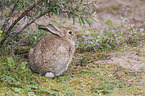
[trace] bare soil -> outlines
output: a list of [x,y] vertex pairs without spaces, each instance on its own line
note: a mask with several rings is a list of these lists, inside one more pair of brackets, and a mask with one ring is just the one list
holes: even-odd
[[128,22],[128,23],[133,24],[135,24],[136,27],[143,27],[145,22],[145,0],[98,0],[98,9],[96,10],[97,12],[98,17],[103,18],[105,20],[109,19],[108,18],[112,19],[115,23],[120,22],[118,21],[120,17],[127,18]]

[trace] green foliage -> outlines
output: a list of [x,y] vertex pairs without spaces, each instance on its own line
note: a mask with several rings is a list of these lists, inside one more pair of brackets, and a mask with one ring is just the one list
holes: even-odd
[[[133,47],[137,47],[139,44],[139,42],[137,41],[143,40],[145,35],[145,30],[142,28],[139,29],[134,27],[134,25],[131,25],[127,28],[129,29],[124,30],[126,22],[126,19],[121,18],[120,21],[120,25],[118,25],[118,28],[121,28],[119,29],[117,29],[112,26],[115,24],[113,24],[111,19],[107,20],[106,24],[110,26],[101,30],[100,29],[96,30],[97,29],[93,30],[94,29],[88,30],[84,30],[80,33],[77,34],[78,39],[76,43],[77,43],[77,44],[76,48],[81,52],[89,51],[93,51],[96,52],[102,50],[100,51],[111,50],[115,50],[119,48],[124,44],[126,43]],[[112,27],[110,27],[111,25]],[[123,28],[123,32],[122,30]]]
[[[38,6],[31,10],[32,11],[28,13],[26,17],[25,15],[25,19],[27,18],[28,20],[27,21],[31,20],[33,17],[33,19],[37,16],[38,16],[43,13],[46,12],[47,12],[47,16],[51,17],[51,15],[52,17],[54,13],[56,15],[60,15],[66,13],[67,13],[69,19],[72,18],[74,19],[73,22],[74,23],[75,23],[75,18],[79,17],[78,18],[80,19],[80,23],[79,21],[80,25],[81,23],[85,24],[85,20],[90,26],[90,22],[87,21],[90,19],[92,19],[92,21],[95,14],[93,13],[91,13],[91,9],[90,6],[91,8],[93,3],[94,5],[96,1],[94,0],[88,2],[87,0],[87,2],[83,2],[83,0],[73,0],[75,1],[69,0],[46,0],[42,1],[39,5],[39,8]],[[4,6],[1,7],[6,10],[9,10],[5,8],[7,8],[7,6],[8,6],[16,4],[16,1],[17,3],[17,8],[18,14],[21,14],[21,11],[24,10],[25,10],[30,6],[35,3],[36,3],[36,0],[35,1],[33,0],[20,0],[17,2],[17,0],[10,0],[9,2],[5,0],[3,3],[4,3]],[[4,14],[4,12],[1,13],[5,15],[6,16],[1,16],[1,18],[6,19],[5,17],[9,16],[7,15],[9,14]],[[17,17],[17,15],[14,15],[14,17]],[[3,2],[1,1],[0,1],[1,4]]]
[[112,24],[112,20],[110,19],[108,19],[106,23],[107,24],[111,26]]
[[12,58],[13,57],[9,57],[8,59],[7,57],[6,64],[3,65],[0,70],[1,70],[0,76],[0,80],[3,82],[12,83],[15,85],[19,85],[21,80],[20,81],[19,77],[16,77],[18,76],[16,75],[21,73],[22,74],[27,71],[29,71],[29,69],[24,69],[26,66],[27,62],[23,62],[19,65],[17,67],[15,63]]
[[14,61],[13,61],[12,57],[8,58],[7,59],[7,63],[10,68],[14,69],[15,65]]
[[77,92],[76,91],[72,91],[68,89],[68,84],[69,83],[65,82],[65,86],[66,88],[64,96],[74,96]]
[[[77,0],[35,0],[3,0],[5,1],[1,1],[0,0],[1,8],[4,11],[0,10],[1,12],[0,19],[3,21],[0,26],[1,26],[1,30],[3,33],[4,34],[0,34],[0,47],[2,47],[3,46],[7,48],[8,45],[10,49],[12,49],[21,42],[21,43],[24,42],[25,44],[29,44],[33,42],[30,41],[26,39],[28,38],[34,40],[34,35],[36,36],[35,39],[39,41],[40,37],[37,37],[34,32],[34,34],[25,34],[24,29],[28,28],[29,26],[41,17],[43,16],[47,16],[51,18],[52,16],[57,15],[59,16],[63,14],[68,15],[69,20],[70,19],[72,18],[73,19],[73,23],[74,25],[77,19],[78,18],[80,25],[87,23],[88,23],[89,26],[91,26],[91,22],[94,21],[95,12],[94,14],[91,9],[95,4],[96,0],[89,1]],[[13,29],[15,27],[13,26],[18,26],[17,31]],[[13,45],[15,46],[9,46],[10,45],[8,44]],[[29,30],[30,29],[27,29],[27,33]],[[7,46],[5,46],[4,42]],[[38,24],[36,23],[35,23],[36,25]],[[6,40],[8,42],[5,42]],[[10,9],[9,7],[10,5]],[[19,25],[18,23],[19,21]],[[10,24],[12,25],[9,25]]]
[[123,38],[118,38],[120,34],[120,33],[119,31],[117,35],[117,31],[116,33],[111,32],[114,31],[112,28],[107,28],[104,30],[98,30],[98,32],[90,32],[90,34],[81,34],[84,35],[79,37],[79,34],[78,36],[79,38],[77,42],[78,48],[84,48],[81,50],[88,51],[95,51],[95,52],[99,50],[103,50],[104,48],[107,49],[111,49],[111,50],[116,48],[116,47],[122,39]]
[[97,87],[95,91],[97,94],[101,94],[102,92],[102,95],[109,94],[107,93],[112,93],[112,90],[117,87],[117,88],[121,88],[122,85],[123,87],[123,83],[121,81],[117,81],[117,80],[113,82],[110,82],[100,83],[98,87]]
[[23,62],[20,64],[19,65],[15,64],[15,63],[12,58],[13,57],[7,58],[6,63],[5,62],[3,66],[2,64],[4,63],[1,63],[1,67],[0,69],[1,73],[0,74],[0,78],[1,86],[5,85],[6,86],[12,86],[12,89],[11,90],[16,93],[14,94],[17,95],[23,93],[24,93],[31,96],[36,94],[34,93],[37,92],[40,94],[44,94],[42,93],[49,94],[54,94],[52,95],[57,94],[52,91],[50,91],[44,88],[39,87],[38,85],[39,84],[33,81],[30,80],[34,78],[34,77],[29,76],[33,74],[29,74],[31,73],[30,69],[26,67],[27,62]]

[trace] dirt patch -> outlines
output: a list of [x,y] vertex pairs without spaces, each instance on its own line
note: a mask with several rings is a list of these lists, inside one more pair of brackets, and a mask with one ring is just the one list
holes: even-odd
[[144,62],[143,61],[142,62],[143,58],[142,54],[138,52],[132,51],[133,52],[118,53],[112,53],[110,56],[111,59],[109,60],[101,60],[96,62],[96,63],[111,64],[112,64],[124,67],[125,68],[131,69],[133,71],[137,71],[141,69],[145,66]]
[[119,19],[121,17],[127,18],[128,22],[132,24],[135,24],[136,27],[143,27],[145,20],[145,0],[98,0],[98,9],[96,10],[98,17],[103,17],[104,20],[106,16],[107,17],[106,19],[110,18]]

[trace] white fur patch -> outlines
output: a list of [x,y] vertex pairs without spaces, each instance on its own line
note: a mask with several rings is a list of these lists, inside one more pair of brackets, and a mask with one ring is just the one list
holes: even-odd
[[55,75],[51,72],[47,72],[45,75],[45,77],[53,78],[54,76]]

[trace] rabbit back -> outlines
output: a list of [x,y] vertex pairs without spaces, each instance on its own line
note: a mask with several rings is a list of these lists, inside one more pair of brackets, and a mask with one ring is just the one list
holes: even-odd
[[56,76],[58,76],[62,74],[67,70],[68,66],[71,61],[73,54],[75,50],[75,47],[73,43],[69,40],[65,38],[60,38],[59,36],[55,35],[47,35],[45,36],[37,43],[35,47],[30,50],[29,55],[29,60],[31,69],[35,72],[39,73],[43,75],[47,72],[51,72]]

